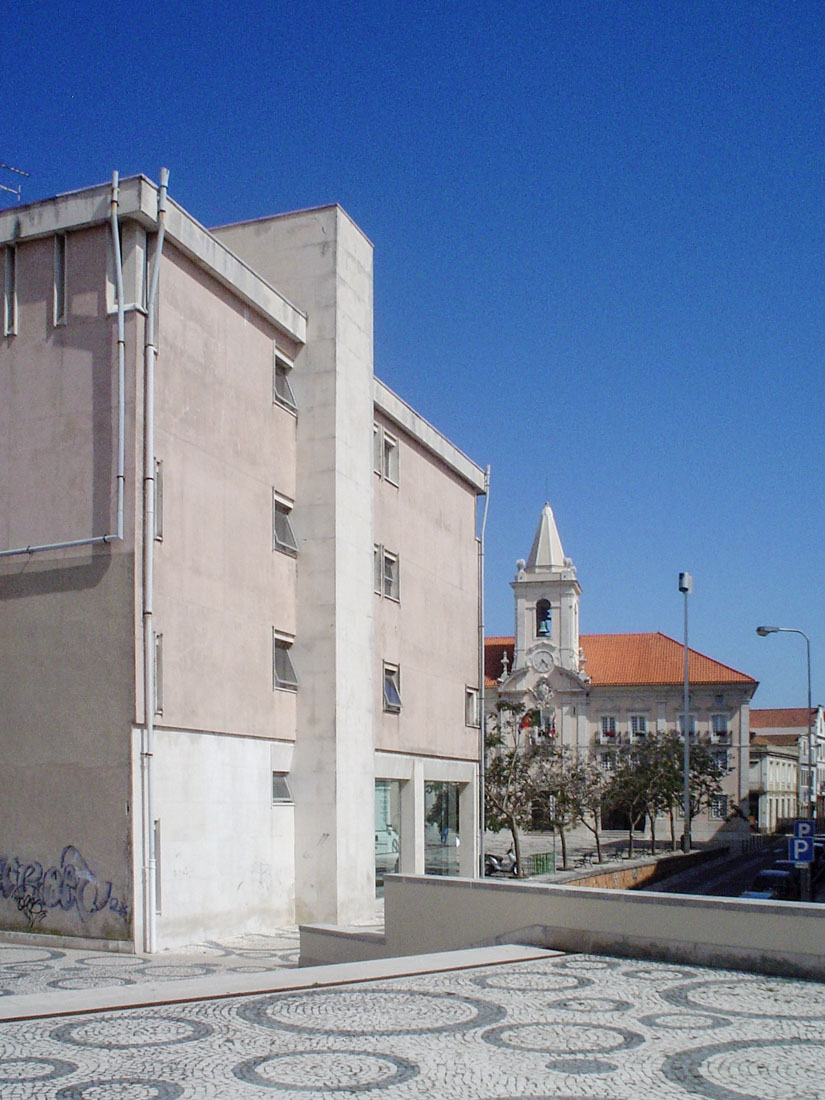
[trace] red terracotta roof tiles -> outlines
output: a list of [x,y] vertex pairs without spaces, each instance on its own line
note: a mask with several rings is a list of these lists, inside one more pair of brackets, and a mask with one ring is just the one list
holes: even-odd
[[[580,635],[580,644],[586,659],[584,670],[594,686],[673,685],[683,681],[684,648],[681,643],[659,632],[653,633]],[[695,684],[758,684],[753,678],[689,647],[689,680]],[[490,637],[485,641],[485,682],[492,686],[502,673],[502,655],[506,651],[511,668],[514,641],[513,637]]]
[[750,729],[784,729],[798,727],[804,729],[808,728],[810,717],[807,708],[763,708],[755,709],[751,708],[750,713]]

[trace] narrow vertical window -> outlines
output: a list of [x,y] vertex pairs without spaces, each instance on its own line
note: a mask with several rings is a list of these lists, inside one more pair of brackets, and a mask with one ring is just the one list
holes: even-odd
[[385,550],[383,557],[383,592],[384,596],[394,600],[399,600],[400,596],[399,567],[399,562],[397,557]]
[[158,716],[163,714],[163,634],[154,634],[154,688],[155,712]]
[[278,690],[297,691],[298,683],[290,652],[294,641],[290,638],[280,634],[273,629],[273,687]]
[[397,439],[384,430],[383,437],[383,474],[384,478],[393,484],[397,486],[399,478],[399,466],[398,443]]
[[289,379],[289,375],[293,366],[275,350],[273,358],[273,401],[293,411],[297,411],[297,406]]
[[400,693],[400,670],[398,666],[385,664],[383,672],[384,684],[383,692],[384,700],[384,710],[396,713],[400,712],[402,705]]
[[380,545],[374,545],[374,589],[375,593],[380,595],[382,591],[383,549]]
[[478,728],[480,725],[480,704],[479,689],[472,687],[465,687],[465,725]]
[[163,461],[156,459],[154,469],[154,539],[158,541],[163,541]]
[[380,476],[382,473],[382,440],[381,429],[378,424],[374,424],[373,429],[373,454],[374,472]]
[[17,251],[14,246],[6,246],[4,258],[4,271],[5,275],[4,288],[4,311],[3,322],[5,335],[14,335],[17,331],[17,289],[16,285]]
[[273,541],[273,548],[291,556],[296,556],[298,552],[298,544],[289,518],[292,507],[292,503],[273,489],[272,537]]
[[66,278],[66,234],[57,234],[55,238],[54,261],[54,326],[65,324],[67,319],[66,306],[67,283]]

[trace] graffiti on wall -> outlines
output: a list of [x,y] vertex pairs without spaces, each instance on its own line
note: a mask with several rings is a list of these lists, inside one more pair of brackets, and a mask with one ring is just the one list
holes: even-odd
[[114,895],[112,882],[100,880],[75,846],[67,845],[63,850],[59,864],[45,868],[37,861],[0,856],[0,897],[12,900],[28,920],[30,931],[47,918],[49,911],[58,908],[66,911],[75,910],[83,923],[99,912],[106,910],[113,912],[124,921],[128,921],[128,907]]

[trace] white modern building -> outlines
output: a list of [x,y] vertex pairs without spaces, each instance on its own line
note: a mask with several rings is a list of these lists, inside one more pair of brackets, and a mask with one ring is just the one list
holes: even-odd
[[149,179],[139,176],[0,212],[0,667],[3,671],[0,713],[0,927],[147,949],[310,920],[344,923],[370,916],[383,870],[472,874],[477,863],[479,724],[479,558],[475,508],[485,488],[484,471],[374,376],[373,363],[373,247],[338,205],[208,231]]
[[[825,709],[817,705],[809,711],[805,708],[753,708],[750,713],[751,743],[750,749],[751,777],[750,781],[751,799],[750,814],[762,831],[774,831],[779,823],[808,812],[810,789],[817,818],[825,818]],[[812,775],[808,765],[810,744],[813,748],[815,767]]]
[[[514,580],[515,636],[485,639],[485,711],[493,713],[499,699],[523,704],[545,735],[581,754],[595,756],[606,770],[613,770],[617,752],[655,732],[684,731],[684,645],[661,633],[581,634],[579,627],[580,587],[574,562],[565,555],[550,504],[544,504],[528,559],[518,561]],[[749,702],[758,685],[753,678],[689,648],[690,713],[686,724],[692,740],[706,744],[726,770],[722,794],[714,799],[708,812],[694,818],[693,838],[702,842],[723,830],[747,830]]]

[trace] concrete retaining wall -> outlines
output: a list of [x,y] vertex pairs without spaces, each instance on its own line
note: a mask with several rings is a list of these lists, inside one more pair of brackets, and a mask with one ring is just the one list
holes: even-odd
[[317,926],[301,927],[301,962],[306,965],[376,957],[391,957],[505,943],[526,944],[575,952],[587,952],[653,959],[825,979],[825,912],[817,905],[596,889],[582,890],[578,887],[399,875],[385,879],[385,937],[348,935],[341,930]]

